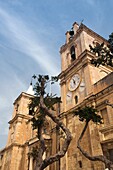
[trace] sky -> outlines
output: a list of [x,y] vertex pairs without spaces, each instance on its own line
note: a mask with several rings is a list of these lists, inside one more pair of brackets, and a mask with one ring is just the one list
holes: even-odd
[[22,92],[26,92],[29,86],[31,79],[32,75],[44,74],[57,75],[61,72],[61,61],[59,52],[60,48],[66,41],[65,37],[65,33],[72,28],[72,26],[75,21],[79,24],[83,21],[83,25],[84,24],[91,29],[105,38],[108,39],[109,34],[113,31],[113,0],[39,0],[0,0],[0,83],[0,148],[1,150],[6,145],[8,133],[8,123],[12,116],[13,108],[13,103],[18,96]]

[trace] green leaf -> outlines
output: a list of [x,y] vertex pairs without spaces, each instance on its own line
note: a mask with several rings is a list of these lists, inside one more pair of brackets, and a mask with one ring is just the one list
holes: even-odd
[[93,122],[98,124],[99,122],[101,125],[102,121],[102,117],[96,113],[98,113],[98,112],[93,106],[89,107],[91,106],[87,106],[83,108],[78,108],[78,110],[77,111],[73,111],[74,116],[78,116],[80,121],[87,121],[85,122],[93,121]]
[[35,79],[36,79],[36,75],[35,74],[31,77]]
[[49,80],[49,76],[47,75],[46,75],[43,77],[47,80]]

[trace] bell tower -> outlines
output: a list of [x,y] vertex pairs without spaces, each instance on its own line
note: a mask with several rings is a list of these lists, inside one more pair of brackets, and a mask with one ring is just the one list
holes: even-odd
[[[61,90],[61,98],[62,102],[61,105],[61,113],[60,117],[65,124],[70,130],[72,134],[73,138],[65,157],[62,158],[60,162],[61,164],[61,169],[72,170],[82,170],[80,169],[87,170],[85,169],[93,170],[98,168],[99,170],[103,169],[103,165],[101,163],[96,165],[86,159],[77,148],[77,142],[81,132],[82,132],[84,126],[84,122],[79,121],[78,117],[73,117],[72,111],[77,109],[79,107],[83,107],[87,105],[96,105],[97,103],[98,92],[95,90],[99,81],[104,79],[107,75],[113,71],[113,69],[109,67],[103,66],[99,66],[98,68],[94,67],[91,63],[91,59],[95,57],[90,51],[89,45],[95,45],[96,42],[100,44],[104,42],[105,46],[108,42],[105,39],[87,27],[83,24],[79,25],[75,22],[71,30],[66,32],[66,43],[62,46],[60,50],[61,58],[61,72],[59,76],[60,80]],[[89,154],[94,155],[98,153],[101,155],[103,153],[100,142],[99,133],[98,129],[94,124],[90,125],[85,133],[84,139],[81,141],[83,147]],[[101,81],[105,83],[97,90],[101,90],[103,85],[107,86],[107,82]],[[99,101],[101,99],[98,99],[98,105],[99,105],[104,101]],[[62,137],[60,142],[62,145]],[[98,147],[98,150],[93,149]]]
[[112,71],[111,69],[103,66],[101,66],[97,68],[92,65],[91,65],[90,61],[94,56],[90,51],[89,45],[94,45],[94,43],[100,43],[105,42],[103,43],[107,44],[107,41],[103,38],[82,24],[80,26],[75,22],[71,30],[66,32],[66,41],[65,45],[62,46],[60,50],[61,56],[61,73],[59,77],[60,77],[61,81],[61,87],[62,107],[61,109],[63,113],[64,112],[70,109],[84,101],[87,98],[93,94],[93,85]]
[[31,122],[28,120],[32,117],[29,114],[28,103],[29,105],[30,100],[33,96],[34,93],[32,88],[32,84],[30,84],[30,86],[27,92],[22,92],[15,101],[14,104],[14,109],[13,113],[12,118],[9,122],[9,128],[8,139],[7,144],[4,150],[3,150],[2,167],[3,170],[9,170],[7,169],[13,170],[18,169],[16,170],[27,169],[28,167],[28,144],[27,142],[31,139],[32,135],[32,129]]

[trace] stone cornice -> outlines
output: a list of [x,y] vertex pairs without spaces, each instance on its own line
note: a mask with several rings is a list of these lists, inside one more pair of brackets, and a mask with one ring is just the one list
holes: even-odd
[[70,74],[70,70],[71,70],[75,67],[77,66],[78,68],[79,66],[78,70],[89,63],[90,63],[90,59],[94,57],[94,56],[90,51],[86,50],[84,52],[79,55],[81,56],[77,56],[79,57],[74,61],[72,63],[66,70],[61,72],[59,75],[59,79],[61,79],[67,75],[69,72]]
[[19,100],[21,100],[19,99],[23,96],[29,98],[33,98],[34,96],[30,94],[23,92],[16,98],[16,99],[13,104],[14,104]]
[[107,144],[108,142],[108,144],[113,143],[113,138],[105,140],[104,140],[99,143],[103,144]]
[[[34,144],[35,143],[39,142],[39,139],[36,137],[31,138],[28,142],[28,144],[29,146]],[[43,134],[44,140],[47,141],[51,140],[50,136],[46,135]]]
[[72,114],[73,111],[79,109],[77,108],[81,108],[89,104],[93,101],[94,101],[95,97],[96,96],[92,94],[86,98],[80,103],[76,105],[72,108],[67,111],[60,114],[59,117],[61,118],[66,116],[70,114]]
[[113,125],[109,125],[101,128],[100,128],[99,132],[100,130],[100,132],[106,134],[104,133],[113,132]]
[[7,123],[11,124],[19,118],[26,119],[28,120],[32,117],[29,115],[17,114],[16,114],[14,118]]
[[95,98],[103,98],[105,94],[106,95],[113,93],[113,84],[109,84],[111,85],[107,85],[109,86],[105,88],[97,93],[95,93]]
[[[85,51],[79,55],[77,59],[72,62],[71,65],[68,65],[70,66],[59,74],[59,79],[61,79],[60,85],[61,84],[65,83],[66,79],[65,79],[68,74],[68,77],[71,76],[72,72],[71,71],[73,68],[76,68],[76,72],[82,68],[83,67],[87,66],[88,64],[92,65],[91,63],[91,59],[95,57],[95,55],[93,53],[86,49],[87,50],[83,50]],[[104,66],[100,65],[100,68],[103,69],[103,67],[105,71],[105,69],[108,70],[113,70],[113,68],[108,66]],[[75,73],[75,69],[74,70]]]
[[17,147],[25,147],[26,143],[25,144],[14,143],[10,144],[9,146],[7,146],[1,150],[0,149],[0,154],[10,149],[11,149],[11,148],[16,146]]
[[[99,92],[95,94],[92,94],[86,97],[82,102],[75,106],[73,108],[68,110],[69,111],[64,112],[59,115],[60,118],[64,117],[70,114],[72,114],[73,111],[76,110],[80,107],[81,108],[87,105],[89,105],[94,102],[98,99],[100,98],[104,98],[104,95],[108,95],[108,93],[113,93],[113,84],[111,85]],[[98,107],[102,104],[103,104],[103,103],[99,103],[95,106]],[[104,100],[104,103],[106,106],[106,100]]]
[[[103,37],[92,30],[83,24],[82,23],[80,27],[81,31],[82,31],[82,30],[86,32],[90,35],[95,38],[96,36],[99,40],[100,39],[108,44],[108,41]],[[79,30],[78,29],[78,31],[79,31]]]

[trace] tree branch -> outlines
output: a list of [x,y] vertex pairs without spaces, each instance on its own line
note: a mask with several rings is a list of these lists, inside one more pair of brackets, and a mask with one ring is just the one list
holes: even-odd
[[108,170],[113,170],[113,163],[109,160],[103,155],[96,156],[92,156],[90,155],[85,151],[83,149],[80,145],[80,143],[88,126],[89,121],[86,121],[86,123],[80,136],[77,143],[77,147],[86,158],[92,161],[99,161],[103,162],[106,166],[108,168],[110,169]]

